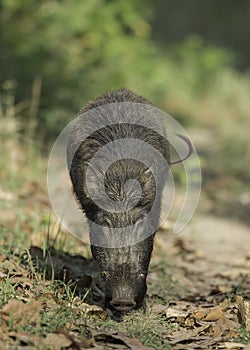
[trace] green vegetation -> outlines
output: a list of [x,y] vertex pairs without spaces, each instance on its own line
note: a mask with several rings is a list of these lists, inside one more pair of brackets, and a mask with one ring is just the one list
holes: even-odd
[[[9,230],[9,235],[18,248],[9,244],[8,249],[2,248],[0,256],[2,262],[1,269],[0,288],[1,292],[0,299],[0,315],[5,338],[6,348],[12,344],[19,345],[35,345],[36,349],[39,343],[41,349],[48,349],[53,342],[49,337],[53,334],[66,334],[69,339],[74,339],[75,343],[91,338],[90,330],[95,329],[97,335],[96,342],[101,341],[101,335],[106,334],[108,339],[113,334],[119,333],[122,341],[128,338],[135,338],[143,344],[158,349],[170,349],[166,337],[171,329],[170,323],[161,315],[155,315],[148,312],[144,314],[139,311],[124,317],[123,323],[118,323],[98,307],[92,314],[91,306],[84,304],[85,298],[90,305],[92,299],[88,297],[89,289],[85,293],[80,299],[72,281],[65,282],[58,280],[58,271],[62,272],[65,259],[60,264],[58,258],[64,254],[61,250],[56,251],[51,247],[45,247],[40,252],[36,247],[34,252],[21,248],[27,246],[23,241],[21,245],[19,232]],[[15,340],[8,338],[8,334],[16,334]],[[74,260],[74,256],[71,256],[71,264]],[[74,251],[77,251],[76,242]],[[19,307],[22,313],[20,318]],[[5,313],[4,319],[1,310]],[[81,269],[84,273],[84,265]],[[46,344],[47,340],[52,343]]]
[[101,322],[95,318],[92,320],[97,327],[101,330],[106,331],[111,331],[115,329],[119,332],[125,332],[129,337],[139,339],[144,345],[152,347],[156,349],[171,349],[170,345],[164,340],[164,336],[166,336],[170,332],[171,328],[170,323],[165,320],[164,321],[164,317],[151,315],[150,313],[144,314],[138,311],[129,316],[124,318],[123,322],[118,324],[111,319],[105,320]]
[[241,328],[240,336],[238,337],[237,341],[238,341],[244,344],[250,344],[250,331],[245,329],[246,328]]
[[[133,0],[108,1],[98,0],[83,2],[78,0],[37,2],[31,1],[6,1],[2,5],[1,24],[4,29],[0,45],[2,53],[0,71],[2,87],[0,112],[1,138],[12,133],[11,142],[5,147],[12,148],[11,166],[15,168],[16,158],[22,161],[14,149],[18,148],[18,137],[30,143],[35,134],[39,136],[27,152],[34,151],[40,140],[54,140],[56,135],[89,99],[93,98],[104,91],[126,86],[147,97],[157,106],[171,114],[186,126],[195,125],[212,130],[215,135],[215,143],[218,144],[217,154],[213,154],[215,168],[219,165],[217,172],[225,171],[245,181],[249,181],[249,174],[245,165],[250,155],[250,149],[248,133],[250,109],[249,105],[250,83],[249,73],[236,71],[238,56],[226,50],[204,42],[199,36],[190,36],[183,42],[162,48],[151,40],[151,25],[152,13],[149,5]],[[31,157],[28,152],[24,159],[33,161],[40,157]],[[37,169],[36,165],[28,163],[33,169]],[[7,159],[0,159],[3,164],[7,163]]]

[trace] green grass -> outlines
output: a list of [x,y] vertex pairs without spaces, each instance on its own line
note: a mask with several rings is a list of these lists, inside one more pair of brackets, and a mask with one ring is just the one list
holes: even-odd
[[[1,265],[1,271],[4,275],[0,280],[0,310],[9,302],[16,300],[22,300],[25,304],[39,299],[46,306],[41,308],[38,324],[26,324],[22,326],[15,324],[14,320],[9,319],[5,329],[5,337],[9,333],[25,334],[30,337],[36,336],[42,339],[48,334],[55,333],[62,329],[73,329],[77,337],[88,337],[91,327],[100,332],[107,332],[120,331],[125,336],[138,339],[144,344],[157,349],[170,349],[165,337],[170,330],[170,325],[163,317],[136,312],[125,317],[124,322],[118,323],[108,316],[93,316],[79,309],[80,305],[86,301],[91,302],[91,293],[86,289],[79,300],[76,289],[72,281],[66,282],[56,280],[53,260],[51,254],[63,256],[63,251],[74,253],[80,252],[89,258],[89,249],[79,248],[79,241],[71,236],[64,233],[52,223],[53,219],[46,216],[42,209],[39,212],[39,203],[33,212],[21,207],[17,209],[14,204],[11,208],[15,213],[13,222],[7,227],[2,227],[0,239],[0,257],[5,258]],[[36,239],[35,244],[41,247],[41,255],[34,260],[29,251],[30,243]],[[165,283],[167,279],[164,267],[160,266],[162,278],[156,288],[163,291],[166,287]],[[18,346],[22,343],[18,339],[14,341],[8,338],[6,345]],[[47,349],[41,345],[40,349]],[[50,276],[49,280],[45,276]]]
[[[123,322],[118,323],[108,316],[92,316],[88,312],[84,312],[78,307],[86,300],[84,295],[80,300],[77,296],[76,289],[70,287],[70,283],[67,284],[62,281],[57,281],[53,279],[47,280],[44,277],[46,270],[43,274],[39,272],[26,251],[20,257],[16,254],[11,255],[8,250],[8,260],[3,262],[1,271],[5,273],[9,268],[9,272],[6,277],[0,280],[0,287],[1,291],[0,300],[0,309],[6,305],[8,301],[21,300],[27,303],[38,300],[42,303],[41,308],[39,322],[36,324],[30,324],[20,325],[15,323],[15,320],[10,318],[5,329],[5,333],[11,332],[22,333],[29,335],[35,335],[41,338],[45,337],[47,334],[57,332],[61,329],[73,329],[76,334],[83,336],[87,336],[93,328],[97,331],[102,332],[121,332],[125,336],[138,339],[144,344],[152,347],[156,349],[170,349],[165,337],[171,330],[169,322],[163,317],[147,313],[137,311],[125,316]],[[46,253],[48,257],[48,251]]]
[[237,341],[242,343],[245,344],[250,344],[250,330],[246,330],[245,328],[241,328],[240,332],[240,336],[237,339]]
[[[79,241],[73,237],[62,232],[59,227],[55,225],[53,216],[40,207],[39,201],[33,210],[25,208],[20,198],[18,209],[16,206],[17,202],[11,204],[7,209],[14,213],[13,220],[9,220],[9,226],[1,227],[0,246],[0,256],[4,258],[0,271],[4,274],[0,280],[0,310],[6,305],[14,300],[19,300],[25,303],[29,303],[35,300],[40,300],[46,307],[41,307],[39,321],[35,324],[26,324],[21,326],[17,324],[10,318],[4,330],[4,336],[8,337],[8,333],[15,334],[26,334],[32,344],[32,335],[44,339],[47,334],[55,333],[63,329],[73,330],[78,337],[88,337],[91,329],[101,332],[109,332],[120,331],[124,336],[138,339],[144,344],[157,349],[171,349],[165,337],[170,331],[170,324],[164,318],[147,313],[135,312],[125,317],[124,322],[118,323],[108,315],[92,316],[78,307],[86,301],[91,302],[91,292],[87,289],[78,299],[78,293],[72,281],[64,282],[55,279],[55,267],[53,262],[57,255],[63,256],[63,251],[68,252],[85,254],[86,258],[90,256],[89,250],[79,246]],[[168,286],[171,282],[166,275],[164,266],[160,266],[161,273],[157,270],[161,276],[160,281],[156,287],[159,292],[167,288],[165,284],[168,278]],[[32,242],[41,248],[41,255],[35,259],[30,255],[29,247]],[[14,342],[12,338],[5,339],[7,346],[21,346],[21,341],[17,339]],[[2,203],[2,207],[6,209],[6,205]],[[41,345],[39,349],[47,349]]]
[[153,315],[147,312],[145,313],[138,311],[124,317],[123,322],[118,323],[110,318],[106,320],[102,321],[94,318],[92,320],[93,324],[98,330],[109,331],[113,331],[114,329],[119,332],[123,332],[129,337],[138,339],[145,345],[150,346],[156,349],[170,349],[169,345],[165,338],[171,329],[171,324],[162,317]]

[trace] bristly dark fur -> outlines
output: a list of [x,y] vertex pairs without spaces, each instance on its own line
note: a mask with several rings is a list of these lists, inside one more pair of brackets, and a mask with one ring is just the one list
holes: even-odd
[[[164,137],[164,128],[160,121],[153,115],[145,113],[145,117],[151,124],[153,129],[130,123],[121,123],[118,116],[98,112],[95,113],[95,108],[105,105],[122,102],[130,102],[132,106],[139,103],[145,105],[145,112],[148,106],[153,106],[145,97],[139,96],[127,89],[123,88],[106,93],[89,103],[81,110],[82,116],[71,134],[68,149],[68,165],[74,191],[79,202],[89,221],[91,248],[94,257],[98,263],[106,282],[106,295],[105,306],[117,310],[124,311],[143,306],[146,292],[146,280],[155,234],[153,227],[156,227],[159,219],[161,202],[161,195],[167,176],[167,169],[157,169],[155,178],[145,165],[148,160],[153,162],[154,155],[142,153],[140,148],[134,150],[135,159],[121,159],[113,164],[105,174],[104,183],[106,192],[111,199],[118,202],[122,200],[124,195],[124,184],[131,179],[135,179],[140,183],[142,190],[141,198],[134,207],[126,212],[116,213],[106,211],[99,207],[88,194],[85,182],[86,171],[92,157],[105,145],[115,140],[122,140],[128,138],[141,140],[153,147],[166,159],[166,163],[169,164],[169,154],[168,143]],[[112,233],[116,227],[124,229],[124,236],[139,235],[147,231],[151,233],[138,243],[118,248],[107,248],[101,245],[97,246],[92,243],[92,236],[97,235],[103,236],[103,241],[109,240],[115,243],[119,238]],[[88,130],[99,121],[104,120],[112,117],[112,124],[101,128],[89,135]],[[154,202],[156,202],[153,222],[147,222],[147,227],[141,227],[141,223],[153,207]],[[98,171],[102,172],[111,154],[107,153],[98,163]],[[76,151],[74,151],[75,142],[83,135],[88,137],[82,137],[84,141],[78,145]],[[100,228],[97,232],[92,223],[98,224]],[[156,184],[160,193],[156,194]],[[126,229],[133,224],[133,229]],[[92,110],[94,113],[84,113]],[[163,131],[158,133],[154,129]],[[99,195],[98,190],[95,196]],[[113,123],[117,119],[117,124]]]
[[121,88],[110,92],[106,92],[102,95],[98,97],[94,100],[90,101],[85,107],[81,109],[81,113],[91,109],[104,105],[111,103],[123,102],[140,103],[152,105],[151,102],[142,96],[134,94],[133,92],[126,88]]

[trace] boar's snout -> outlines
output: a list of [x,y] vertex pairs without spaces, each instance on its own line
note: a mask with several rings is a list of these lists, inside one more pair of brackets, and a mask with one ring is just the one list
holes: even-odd
[[112,298],[110,302],[110,305],[115,309],[119,311],[129,311],[133,309],[136,305],[136,303],[134,300],[134,294],[132,288],[131,288],[124,283],[124,284],[119,286],[119,285],[114,288],[112,292]]
[[106,309],[113,309],[119,311],[130,311],[133,309],[145,308],[145,297],[147,289],[146,279],[148,271],[148,267],[153,246],[154,237],[151,236],[146,239],[131,246],[119,248],[105,248],[92,245],[91,248],[93,256],[96,259],[100,269],[104,284],[105,294],[104,304]]
[[129,311],[133,309],[136,305],[135,301],[134,301],[131,299],[112,299],[110,303],[111,306],[115,309],[119,311]]

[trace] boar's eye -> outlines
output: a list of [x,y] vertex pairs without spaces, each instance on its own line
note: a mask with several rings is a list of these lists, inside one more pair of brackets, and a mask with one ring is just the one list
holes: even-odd
[[108,274],[107,271],[102,271],[101,274],[104,279],[106,279]]
[[146,274],[144,273],[140,273],[139,276],[140,279],[145,279],[146,278]]

